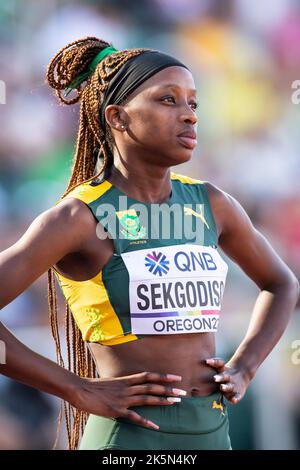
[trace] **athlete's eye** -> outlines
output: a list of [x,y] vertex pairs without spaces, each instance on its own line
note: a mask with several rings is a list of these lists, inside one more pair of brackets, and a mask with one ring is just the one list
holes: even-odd
[[[173,100],[174,103],[175,101],[174,97],[170,96],[165,96],[167,97],[162,98],[162,101],[170,99]],[[191,102],[191,106],[192,106],[194,110],[198,107],[198,103],[196,102],[192,103]]]
[[173,99],[171,100],[175,101],[174,97],[170,96],[165,96],[167,97],[162,98],[162,101],[168,99]]

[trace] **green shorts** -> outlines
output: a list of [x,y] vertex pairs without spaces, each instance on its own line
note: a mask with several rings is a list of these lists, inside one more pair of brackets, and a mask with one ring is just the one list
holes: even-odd
[[135,406],[129,407],[161,427],[157,430],[143,427],[126,418],[107,418],[90,414],[78,450],[98,450],[111,449],[136,450],[231,450],[227,409],[220,391],[207,396],[181,397],[181,402],[170,405],[157,405]]

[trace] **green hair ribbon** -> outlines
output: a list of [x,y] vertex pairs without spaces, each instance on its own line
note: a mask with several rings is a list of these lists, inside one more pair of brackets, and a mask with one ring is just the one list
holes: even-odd
[[66,89],[64,95],[66,98],[70,93],[71,91],[79,86],[79,84],[86,80],[95,70],[98,63],[108,55],[112,54],[110,53],[118,52],[118,49],[116,49],[112,46],[108,46],[98,53],[94,58],[91,63],[87,66],[87,70],[76,77],[70,84]]

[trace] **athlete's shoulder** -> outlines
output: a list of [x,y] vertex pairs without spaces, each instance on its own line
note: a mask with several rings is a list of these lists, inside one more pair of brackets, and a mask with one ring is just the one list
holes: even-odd
[[219,227],[219,234],[224,233],[228,225],[233,232],[240,222],[237,222],[243,218],[248,219],[249,218],[244,209],[240,203],[235,197],[211,182],[206,181],[205,186],[208,197],[213,214],[217,224]]
[[90,234],[90,229],[94,230],[95,223],[93,214],[88,205],[81,200],[81,198],[75,197],[65,197],[60,199],[51,207],[47,211],[51,217],[55,219],[58,226],[59,226],[62,233],[66,230],[75,232],[85,226],[85,232]]
[[227,200],[232,197],[225,191],[215,184],[207,180],[202,180],[194,178],[174,172],[171,172],[171,180],[176,181],[176,180],[180,182],[185,185],[201,185],[201,186],[207,194],[210,202],[214,204],[221,203],[225,204]]
[[171,172],[171,180],[179,181],[180,182],[184,184],[191,185],[200,184],[204,184],[204,181],[199,179],[197,179],[184,175],[175,172]]
[[204,181],[204,185],[207,193],[209,197],[211,204],[215,206],[215,207],[220,206],[224,207],[225,204],[228,204],[228,201],[233,198],[225,191],[220,188],[220,187],[213,183],[208,181]]
[[87,204],[89,204],[98,199],[106,193],[110,188],[112,186],[111,183],[106,180],[100,180],[96,178],[89,181],[86,181],[77,185],[62,198],[56,202],[56,204],[64,199],[74,198],[79,199]]

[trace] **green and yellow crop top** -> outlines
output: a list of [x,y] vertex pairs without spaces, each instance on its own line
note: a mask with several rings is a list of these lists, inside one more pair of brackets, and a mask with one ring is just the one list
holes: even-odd
[[96,342],[106,345],[113,345],[139,339],[147,335],[210,332],[217,331],[222,299],[228,267],[217,250],[218,243],[216,226],[204,181],[198,180],[171,172],[172,191],[168,200],[161,204],[145,204],[129,197],[105,179],[101,181],[97,179],[81,184],[64,197],[77,197],[88,206],[106,233],[113,241],[114,253],[95,277],[85,281],[70,280],[54,270],[64,296],[85,341]]

